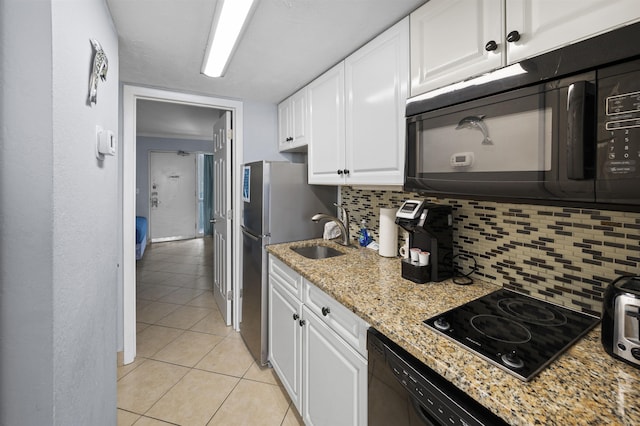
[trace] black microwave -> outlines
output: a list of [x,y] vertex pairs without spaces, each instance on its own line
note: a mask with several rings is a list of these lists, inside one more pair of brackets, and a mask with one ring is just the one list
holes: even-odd
[[[486,85],[466,84],[467,88],[456,90],[454,84],[450,93],[434,95],[430,93],[409,100],[407,106],[407,157],[404,189],[427,195],[501,200],[506,199],[570,205],[595,204],[609,205],[614,209],[637,210],[640,206],[640,61],[636,46],[606,53],[604,48],[621,35],[617,32],[573,46],[499,70],[504,75],[506,70],[512,77],[490,80]],[[604,53],[600,61],[609,61],[604,66],[598,62],[598,42]],[[624,29],[624,38],[631,29],[640,35],[640,25]],[[564,61],[573,66],[562,70],[557,66]],[[584,63],[586,51],[591,52],[590,65]]]

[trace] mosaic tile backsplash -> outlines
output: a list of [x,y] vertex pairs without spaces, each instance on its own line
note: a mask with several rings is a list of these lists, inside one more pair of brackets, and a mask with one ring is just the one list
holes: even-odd
[[[453,232],[455,261],[459,273],[466,274],[472,270],[475,258],[478,270],[471,276],[494,282],[510,289],[574,309],[600,316],[604,291],[609,282],[620,274],[640,274],[640,214],[636,213],[479,201],[429,198],[431,202],[452,205],[454,221]],[[357,238],[361,220],[365,218],[370,232],[378,241],[379,211],[381,207],[398,208],[404,200],[425,198],[417,194],[399,191],[361,189],[341,186],[342,203],[351,213],[350,229],[353,239]],[[404,231],[399,227],[399,246],[404,243]]]

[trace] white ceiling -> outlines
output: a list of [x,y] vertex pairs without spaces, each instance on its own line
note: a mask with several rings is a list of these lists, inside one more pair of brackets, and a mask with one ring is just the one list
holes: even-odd
[[[107,0],[119,37],[119,78],[126,83],[151,86],[215,96],[278,103],[418,7],[427,0],[259,0],[224,77],[215,79],[204,76],[200,72],[209,32],[217,0]],[[156,114],[157,122],[163,120]]]

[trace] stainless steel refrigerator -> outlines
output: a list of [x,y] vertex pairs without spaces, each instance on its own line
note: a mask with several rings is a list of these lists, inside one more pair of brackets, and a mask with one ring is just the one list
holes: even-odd
[[243,165],[242,175],[243,221],[243,229],[241,315],[240,332],[251,353],[260,365],[266,365],[268,358],[267,320],[268,316],[268,274],[266,245],[322,237],[323,225],[312,222],[310,217],[319,212],[335,215],[336,187],[307,185],[307,169],[306,164],[260,161]]

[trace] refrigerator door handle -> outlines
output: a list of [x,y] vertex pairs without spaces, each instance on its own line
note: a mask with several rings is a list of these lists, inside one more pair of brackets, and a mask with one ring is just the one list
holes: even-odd
[[261,238],[265,238],[270,237],[270,234],[265,234],[260,236],[255,234],[251,232],[243,226],[241,226],[241,231],[242,229],[243,234],[247,235],[247,236],[255,241],[257,241],[261,239]]

